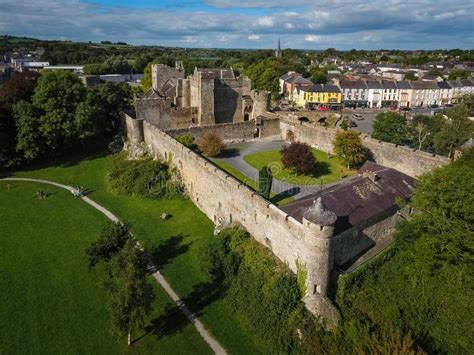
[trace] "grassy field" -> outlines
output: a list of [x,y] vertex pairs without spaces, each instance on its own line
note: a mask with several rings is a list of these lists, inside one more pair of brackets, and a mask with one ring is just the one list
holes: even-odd
[[[238,170],[229,164],[223,161],[215,159],[213,163],[240,181],[254,190],[258,192],[258,184],[252,179],[243,174]],[[271,193],[270,201],[277,205],[283,205],[294,201],[293,197],[280,198],[277,194]]]
[[294,171],[284,168],[281,159],[280,149],[275,149],[257,153],[248,154],[243,157],[246,162],[255,168],[260,170],[264,166],[269,166],[272,170],[274,178],[282,181],[300,185],[315,185],[331,183],[338,181],[347,176],[353,175],[355,171],[348,169],[337,156],[328,157],[328,154],[319,150],[313,148],[312,152],[317,161],[317,166],[315,172],[311,175],[297,175]]
[[[6,182],[0,182],[0,228],[1,232],[0,243],[0,283],[2,287],[0,294],[0,354],[27,353],[96,353],[100,354],[129,352],[146,353],[212,353],[197,331],[177,312],[174,319],[168,316],[174,304],[154,281],[156,298],[153,315],[150,321],[149,333],[128,349],[123,338],[122,342],[111,334],[107,304],[107,296],[100,283],[105,273],[100,267],[88,272],[85,248],[96,238],[105,222],[105,217],[83,202],[75,199],[66,191],[46,185],[12,181],[8,190]],[[50,194],[45,200],[38,200],[33,195],[39,188]],[[181,326],[179,332],[168,332],[177,325]],[[142,333],[136,333],[135,338],[141,337]]]
[[[90,190],[90,197],[109,209],[121,219],[132,223],[134,233],[147,248],[153,249],[156,263],[161,267],[161,271],[175,290],[198,315],[209,330],[230,353],[241,354],[268,353],[269,344],[254,335],[250,326],[228,307],[225,297],[209,282],[209,278],[200,268],[200,249],[206,239],[213,237],[213,224],[191,201],[184,199],[165,199],[158,201],[126,196],[118,196],[108,191],[106,181],[106,157],[96,157],[56,166],[17,172],[13,176],[46,179],[75,186],[80,185]],[[182,322],[177,326],[173,326],[168,331],[172,334],[186,330],[187,326],[186,322]],[[162,220],[158,217],[163,211],[173,215],[169,220]],[[172,315],[176,313],[176,308],[170,308],[167,313]],[[198,343],[193,352],[199,352],[200,348]],[[79,249],[82,256],[85,246]],[[84,245],[91,243],[89,239]]]

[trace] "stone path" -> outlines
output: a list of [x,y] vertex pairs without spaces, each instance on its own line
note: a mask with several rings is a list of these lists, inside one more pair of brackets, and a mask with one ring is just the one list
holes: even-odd
[[[225,162],[241,172],[243,174],[254,181],[258,181],[258,170],[246,162],[243,157],[246,155],[276,149],[280,149],[286,142],[282,140],[271,140],[266,141],[250,141],[228,145],[227,149],[238,148],[239,150],[235,155],[227,157],[212,159]],[[331,183],[320,185],[299,185],[279,180],[275,178],[273,179],[272,188],[272,192],[277,195],[280,194],[288,196],[292,196],[295,200],[308,195],[313,194],[332,186],[340,184],[354,177],[349,177],[345,179]],[[275,168],[280,169],[282,168],[276,165]]]
[[[186,317],[195,327],[204,340],[205,340],[214,352],[216,354],[226,354],[226,352],[222,346],[210,335],[203,325],[195,315],[184,303],[175,292],[163,276],[157,269],[153,264],[151,267],[154,271],[153,276],[166,292],[173,300],[181,311]],[[72,193],[77,190],[70,186],[46,180],[27,178],[3,178],[4,181],[23,181],[47,184],[68,190]],[[82,200],[102,213],[110,220],[118,224],[120,221],[115,215],[104,207],[94,201],[86,196],[81,196]]]

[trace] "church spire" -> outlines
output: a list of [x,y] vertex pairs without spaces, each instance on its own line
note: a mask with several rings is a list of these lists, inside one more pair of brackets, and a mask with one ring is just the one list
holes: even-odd
[[282,52],[281,47],[280,36],[278,39],[278,47],[276,51],[275,52],[275,57],[280,58],[282,57]]

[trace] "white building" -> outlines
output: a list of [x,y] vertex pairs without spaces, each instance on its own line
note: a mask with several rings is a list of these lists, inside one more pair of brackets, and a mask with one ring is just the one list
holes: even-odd
[[367,92],[368,106],[370,108],[381,108],[383,93],[383,89],[382,84],[378,81],[372,80],[366,81],[368,90]]

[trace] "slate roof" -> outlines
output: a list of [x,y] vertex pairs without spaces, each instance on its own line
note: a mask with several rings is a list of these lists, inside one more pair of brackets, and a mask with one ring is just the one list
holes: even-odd
[[341,89],[367,89],[367,83],[362,80],[341,80],[340,85]]
[[284,74],[280,77],[280,79],[285,81],[294,76],[301,76],[303,75],[295,72],[292,73],[288,73]]
[[460,81],[462,85],[463,86],[465,87],[470,86],[474,86],[474,84],[471,80],[467,79],[464,79],[460,80]]
[[436,82],[424,81],[412,81],[411,84],[413,89],[418,90],[422,90],[437,89],[439,88]]
[[368,161],[358,171],[359,175],[351,180],[325,189],[317,193],[306,196],[286,205],[280,207],[280,209],[301,222],[304,214],[313,206],[319,197],[323,206],[328,210],[336,214],[337,218],[335,223],[336,233],[341,232],[374,217],[387,210],[396,206],[395,198],[399,197],[409,199],[413,190],[414,182],[413,178],[394,169],[388,168]]
[[369,80],[368,82],[367,80],[367,85],[369,89],[383,89],[383,88],[382,84],[378,81],[373,80]]
[[445,81],[439,81],[441,82],[437,82],[438,87],[441,89],[451,89],[451,87],[449,83]]
[[302,85],[311,85],[312,83],[311,81],[300,76],[294,76],[285,81],[288,83]]
[[451,87],[454,88],[459,88],[463,86],[461,82],[458,80],[449,80],[448,82]]
[[340,88],[334,85],[326,84],[328,85],[321,84],[318,84],[314,85],[308,86],[300,89],[305,92],[326,92],[335,93],[333,92],[341,93],[341,92]]
[[411,82],[405,81],[398,81],[396,84],[397,88],[400,89],[412,89],[412,87],[410,83]]
[[396,83],[392,81],[382,81],[382,85],[383,89],[397,89]]

